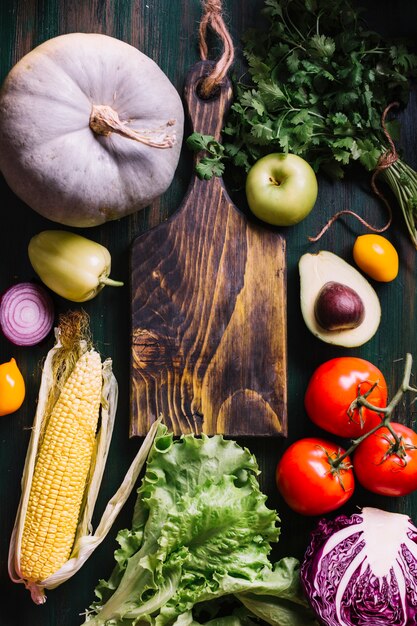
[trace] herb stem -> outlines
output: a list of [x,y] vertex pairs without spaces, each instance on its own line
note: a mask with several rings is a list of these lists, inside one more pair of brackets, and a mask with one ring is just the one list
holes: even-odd
[[368,54],[386,54],[387,51],[385,49],[379,48],[376,48],[372,49],[363,51],[362,55],[364,56]]
[[410,237],[415,247],[417,248],[417,232],[415,211],[417,207],[417,173],[409,166],[399,159],[389,167],[384,170],[381,175],[394,194],[402,211]]
[[288,8],[286,5],[285,10],[285,14],[290,27],[289,29],[291,33],[291,27],[295,33],[300,37],[300,40],[304,41],[305,39],[304,35],[302,33],[296,26],[291,18]]
[[314,117],[316,117],[324,121],[325,119],[326,118],[322,115],[310,109],[301,108],[301,107],[295,108],[297,107],[292,107],[288,110],[291,112],[296,112],[305,111],[310,115]]
[[291,110],[292,109],[287,109],[284,114],[280,117],[279,123],[277,131],[277,135],[280,136],[283,123],[284,122],[286,117],[290,114]]

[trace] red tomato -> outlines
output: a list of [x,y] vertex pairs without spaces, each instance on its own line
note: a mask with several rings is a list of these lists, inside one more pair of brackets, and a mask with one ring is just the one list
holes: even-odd
[[279,491],[289,506],[295,511],[304,515],[320,515],[336,509],[342,505],[354,494],[354,477],[352,469],[347,468],[352,464],[348,456],[343,463],[344,467],[340,468],[337,472],[332,472],[332,466],[328,458],[335,459],[339,452],[340,456],[344,452],[334,443],[318,438],[305,438],[295,442],[285,451],[276,468],[276,482]]
[[395,442],[394,437],[387,428],[382,427],[359,444],[354,453],[353,461],[356,477],[363,487],[375,493],[388,496],[404,496],[417,489],[417,434],[411,429],[401,424],[391,422],[392,427],[397,435],[401,437],[402,445],[399,454],[391,450]]
[[377,385],[367,398],[368,402],[379,407],[385,407],[387,403],[387,386],[382,372],[375,366],[366,360],[355,357],[338,357],[325,362],[316,369],[309,382],[305,396],[305,406],[308,416],[316,425],[333,434],[347,438],[355,438],[367,432],[380,422],[380,418],[376,412],[362,407],[360,413],[358,409],[354,409],[353,413],[350,417],[347,412],[351,404],[359,394],[364,394],[377,381]]

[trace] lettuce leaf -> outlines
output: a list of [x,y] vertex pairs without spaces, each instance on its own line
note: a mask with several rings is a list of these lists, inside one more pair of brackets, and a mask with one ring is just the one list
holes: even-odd
[[[118,536],[120,548],[115,552],[116,566],[108,581],[101,580],[96,589],[97,601],[93,603],[85,619],[89,626],[132,626],[144,620],[154,626],[194,626],[193,609],[199,604],[232,595],[243,604],[250,604],[252,596],[273,596],[275,604],[279,598],[305,610],[299,586],[298,563],[295,559],[284,559],[274,566],[269,559],[271,544],[279,538],[278,514],[266,506],[266,497],[260,490],[257,478],[259,471],[255,457],[245,448],[220,436],[213,437],[186,435],[177,440],[161,424],[148,457],[145,474],[138,492],[131,529],[121,531]],[[234,615],[223,616],[212,620],[226,626],[242,623],[242,618]],[[261,614],[252,610],[252,616]],[[246,624],[252,620],[246,616]]]

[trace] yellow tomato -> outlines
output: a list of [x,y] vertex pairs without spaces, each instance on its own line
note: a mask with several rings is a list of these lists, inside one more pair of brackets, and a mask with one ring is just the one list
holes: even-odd
[[18,410],[24,401],[25,395],[25,385],[24,380],[14,358],[9,361],[0,365],[0,416],[8,415]]
[[385,282],[389,282],[397,277],[399,266],[398,253],[390,241],[381,235],[373,234],[368,234],[357,237],[353,249],[353,257],[355,262],[361,270],[376,281]]

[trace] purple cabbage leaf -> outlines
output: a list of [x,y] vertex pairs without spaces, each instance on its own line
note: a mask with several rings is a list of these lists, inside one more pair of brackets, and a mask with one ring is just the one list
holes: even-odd
[[301,567],[301,578],[304,591],[321,624],[327,626],[417,626],[417,529],[407,515],[393,513],[365,506],[362,511],[349,517],[342,515],[333,520],[322,519],[313,533]]

